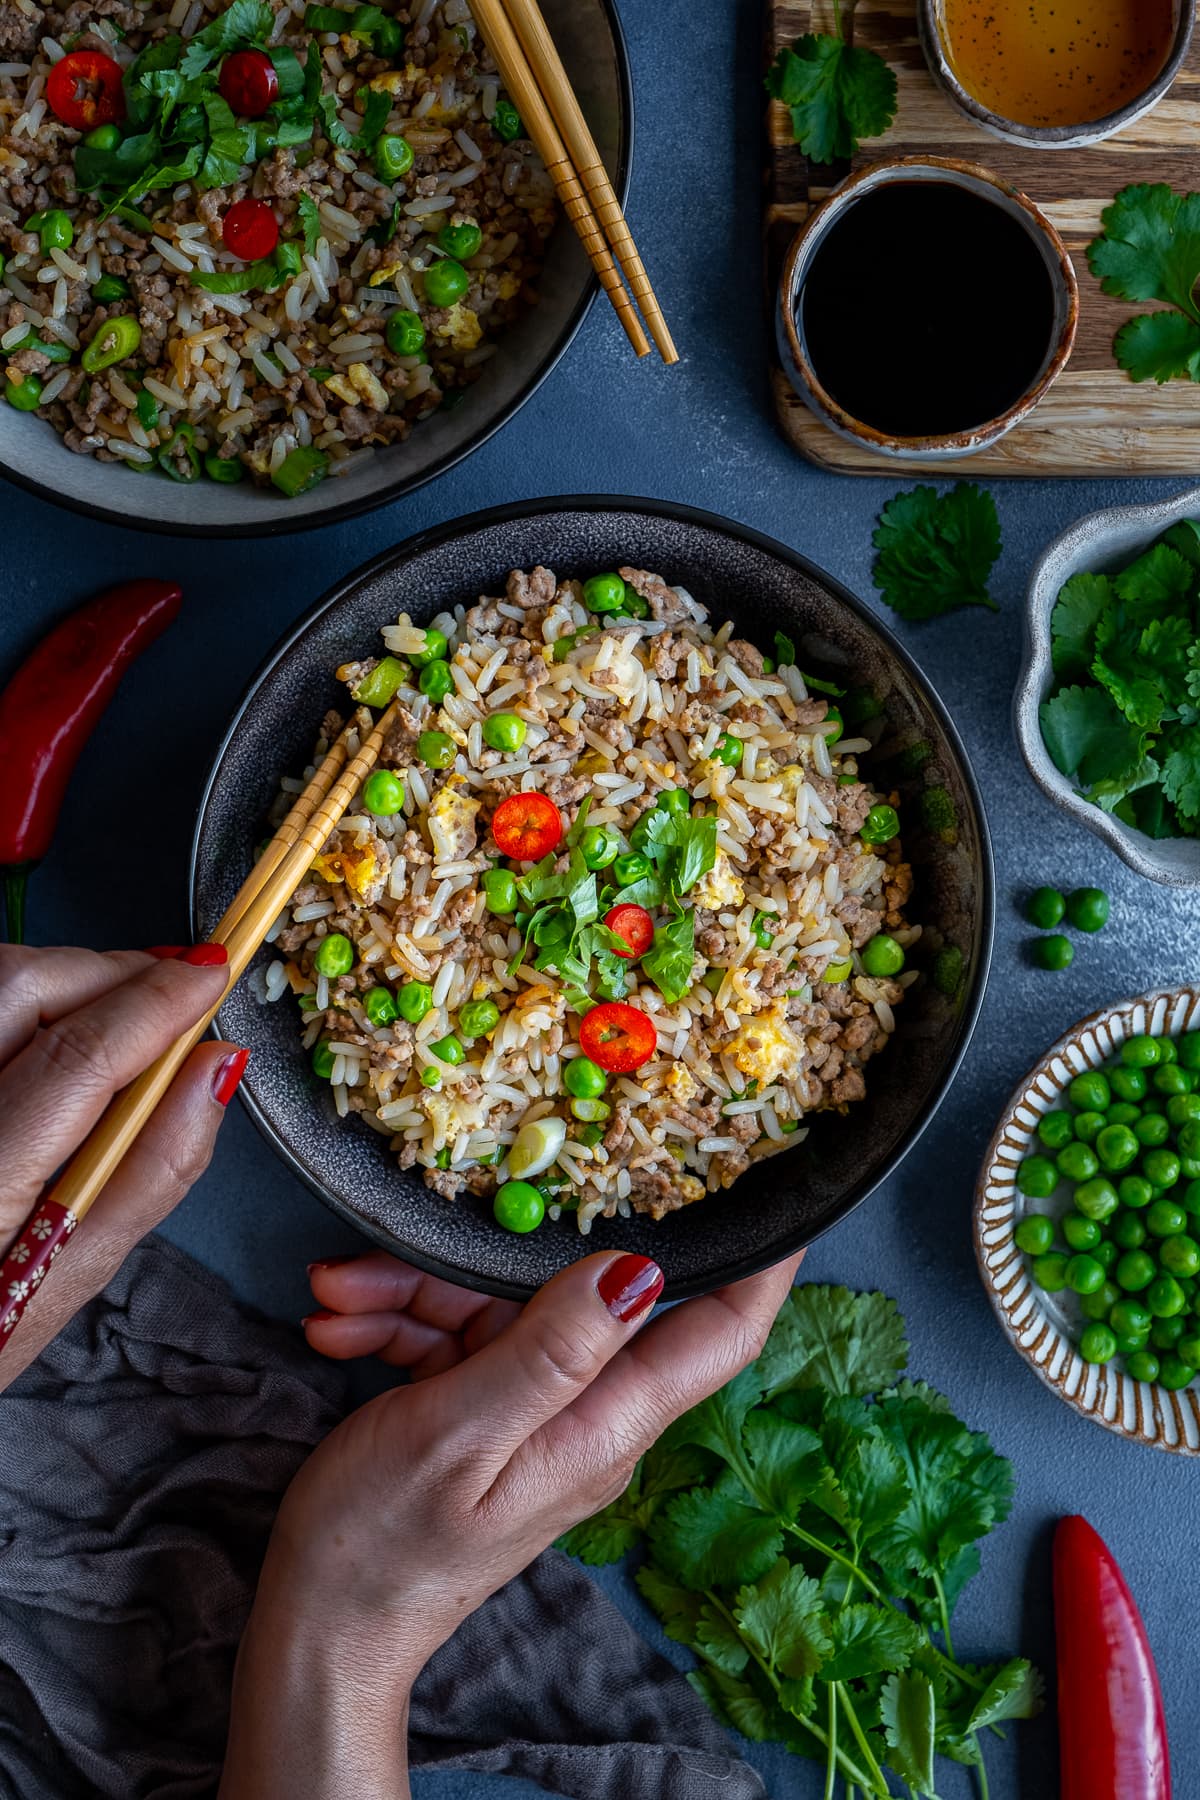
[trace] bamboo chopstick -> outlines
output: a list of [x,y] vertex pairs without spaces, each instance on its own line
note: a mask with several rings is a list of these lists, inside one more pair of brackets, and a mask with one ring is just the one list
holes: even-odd
[[87,1213],[144,1128],[192,1049],[202,1038],[229,991],[246,970],[274,922],[375,763],[396,709],[394,704],[369,731],[351,759],[346,741],[351,730],[362,725],[361,715],[352,720],[299,797],[210,937],[228,952],[226,983],[220,999],[203,1018],[115,1098],[48,1194],[43,1197],[0,1262],[0,1352],[8,1341],[31,1293],[37,1288],[65,1239]]
[[671,335],[593,138],[539,6],[536,0],[489,0],[485,9],[471,2],[483,25],[482,11],[502,2],[541,94],[547,102],[570,159],[623,270],[663,360],[670,365],[679,360]]
[[649,353],[650,345],[606,242],[605,237],[532,71],[499,0],[472,0],[472,11],[528,131],[555,186],[559,198],[639,358]]

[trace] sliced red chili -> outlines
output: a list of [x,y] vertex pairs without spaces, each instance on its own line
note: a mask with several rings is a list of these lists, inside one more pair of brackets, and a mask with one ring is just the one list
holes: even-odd
[[221,95],[236,114],[249,118],[260,118],[279,95],[279,77],[270,57],[260,50],[246,49],[227,56],[221,67],[218,84]]
[[78,50],[63,56],[54,66],[47,79],[46,98],[57,118],[72,128],[86,132],[104,124],[117,123],[125,117],[126,107],[121,68],[112,58],[100,52],[89,50]]
[[252,197],[246,197],[232,206],[225,214],[222,224],[222,238],[227,249],[234,255],[247,262],[269,257],[277,247],[280,235],[278,222],[272,209],[266,202]]
[[496,844],[503,854],[515,860],[536,861],[550,853],[562,840],[564,833],[564,821],[556,805],[545,794],[531,792],[514,794],[500,803],[493,818],[492,831]]
[[601,1068],[611,1073],[630,1073],[652,1058],[657,1045],[656,1029],[648,1016],[639,1009],[623,1002],[610,1002],[596,1006],[587,1012],[580,1025],[580,1043],[587,1056]]
[[615,954],[632,959],[640,957],[653,943],[654,929],[652,918],[646,909],[636,903],[622,903],[612,908],[605,916],[603,922],[605,926],[628,945],[628,950],[613,949]]

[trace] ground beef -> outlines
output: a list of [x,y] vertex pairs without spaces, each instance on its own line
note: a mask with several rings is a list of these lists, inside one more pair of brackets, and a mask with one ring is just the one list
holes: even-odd
[[832,1084],[830,1091],[833,1102],[837,1105],[844,1105],[864,1099],[866,1093],[865,1080],[861,1070],[856,1067],[848,1067]]
[[530,572],[515,571],[509,576],[506,588],[506,597],[509,604],[525,608],[550,606],[554,600],[557,585],[555,577],[551,571],[540,565]]
[[753,679],[761,679],[765,673],[762,653],[749,641],[735,638],[729,640],[726,646],[727,652],[743,671]]
[[839,788],[835,810],[839,829],[850,835],[857,834],[864,823],[873,803],[873,797],[870,789],[864,784],[858,783],[854,785]]
[[30,14],[10,5],[0,8],[0,51],[5,61],[28,60],[35,54],[42,36],[46,9],[35,6]]
[[691,621],[692,613],[686,601],[658,575],[629,567],[622,566],[619,571],[623,579],[648,602],[653,617],[660,622],[670,625],[680,625]]

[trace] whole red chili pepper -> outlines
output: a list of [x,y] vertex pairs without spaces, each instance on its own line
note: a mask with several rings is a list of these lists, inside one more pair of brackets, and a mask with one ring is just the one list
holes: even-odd
[[4,876],[9,941],[23,942],[25,888],[30,869],[49,849],[68,781],[80,754],[129,665],[177,616],[183,594],[177,584],[141,579],[110,589],[63,619],[26,659],[0,696],[0,863]]
[[1053,1556],[1061,1767],[1059,1800],[1171,1800],[1171,1782],[1167,1736],[1155,1665],[1138,1608],[1110,1550],[1084,1518],[1075,1515],[1061,1520],[1056,1531]]

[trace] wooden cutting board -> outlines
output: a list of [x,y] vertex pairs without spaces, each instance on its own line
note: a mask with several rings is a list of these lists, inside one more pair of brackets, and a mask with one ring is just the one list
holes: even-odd
[[[1019,186],[1042,208],[1060,232],[1076,267],[1081,293],[1079,329],[1070,363],[1030,418],[991,448],[952,463],[882,459],[838,437],[821,424],[795,393],[774,356],[774,307],[781,263],[791,238],[811,208],[846,170],[812,169],[792,141],[789,114],[779,102],[768,102],[766,142],[766,262],[772,350],[771,384],[777,413],[784,434],[807,459],[834,472],[878,476],[897,471],[1050,477],[1194,475],[1200,472],[1200,383],[1134,384],[1115,366],[1111,340],[1123,321],[1141,308],[1104,296],[1088,270],[1085,247],[1100,229],[1100,213],[1122,186],[1162,181],[1179,190],[1200,188],[1200,29],[1187,62],[1166,98],[1150,114],[1099,145],[1055,152],[1008,144],[981,131],[935,84],[918,43],[914,0],[859,0],[854,17],[854,42],[882,53],[898,76],[898,106],[892,129],[862,146],[853,167],[899,154],[939,154],[979,162]],[[831,0],[766,0],[766,62],[803,32],[833,30]]]

